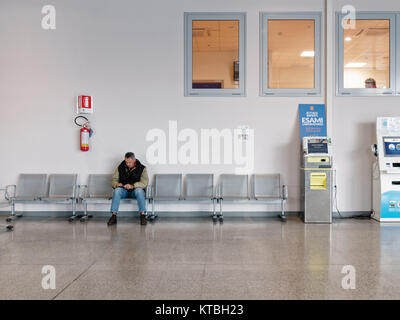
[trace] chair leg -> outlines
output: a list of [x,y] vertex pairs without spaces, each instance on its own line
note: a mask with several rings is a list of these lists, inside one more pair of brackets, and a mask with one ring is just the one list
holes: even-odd
[[286,222],[285,209],[285,200],[282,200],[281,203],[281,215],[280,213],[279,218],[283,221],[281,222]]
[[87,204],[86,202],[85,207],[85,211],[88,218],[92,218],[94,216],[92,214],[88,213]]
[[15,203],[12,199],[11,206],[11,215],[5,220],[8,222],[10,222],[16,219],[17,218],[19,218],[23,216],[22,214],[16,214],[15,209]]
[[212,218],[213,222],[216,222],[218,218],[217,219],[216,210],[215,200],[217,199],[214,198],[212,199],[213,203],[213,213]]
[[76,218],[76,214],[75,203],[76,205],[75,199],[73,199],[71,200],[72,210],[72,216],[70,216],[68,220],[69,222],[73,222]]
[[88,215],[87,207],[87,203],[88,202],[84,201],[82,203],[84,207],[84,215],[80,218],[80,222],[86,222],[88,218],[91,218],[92,216],[93,215]]
[[13,230],[13,226],[11,225],[6,225],[0,224],[0,228],[3,228],[7,231],[12,231]]
[[223,199],[221,199],[223,198],[219,199],[220,203],[220,210],[219,217],[218,217],[220,222],[223,222],[224,218],[223,218],[222,203]]
[[152,218],[154,219],[156,217],[155,208],[155,201],[153,197],[151,201],[152,201]]

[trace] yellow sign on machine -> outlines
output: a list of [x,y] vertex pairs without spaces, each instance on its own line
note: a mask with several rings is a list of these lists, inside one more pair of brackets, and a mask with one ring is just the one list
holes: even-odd
[[309,162],[307,163],[329,163],[330,161],[329,162],[329,157],[308,157],[307,161]]
[[312,172],[310,176],[310,189],[315,190],[326,190],[327,186],[327,177],[326,173],[322,172]]

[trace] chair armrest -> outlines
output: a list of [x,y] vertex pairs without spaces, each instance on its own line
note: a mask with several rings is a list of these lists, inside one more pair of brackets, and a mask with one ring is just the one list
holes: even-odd
[[282,196],[283,200],[287,200],[288,198],[288,187],[285,185],[283,185],[282,188]]
[[152,190],[153,186],[150,184],[148,184],[146,188],[146,195],[147,199],[152,199]]
[[[10,200],[10,199],[15,197],[16,195],[16,185],[7,185],[5,188],[5,198],[6,200]],[[11,189],[12,188],[13,190],[12,195],[9,190],[10,189]]]

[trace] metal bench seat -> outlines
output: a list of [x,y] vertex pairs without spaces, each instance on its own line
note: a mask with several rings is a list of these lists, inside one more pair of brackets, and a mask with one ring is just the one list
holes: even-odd
[[215,217],[215,200],[216,202],[214,183],[214,174],[186,174],[185,178],[184,189],[184,202],[211,202],[213,206],[213,210],[212,213]]
[[161,201],[179,201],[183,199],[182,192],[182,174],[155,174],[153,180],[154,181],[150,188],[152,208],[150,220],[154,220],[157,216],[155,210],[155,206],[156,202]]
[[22,203],[35,202],[40,201],[40,199],[46,195],[46,190],[47,174],[20,174],[16,185],[10,185],[6,186],[5,195],[6,199],[10,201],[11,209],[11,215],[7,219],[8,223],[13,220],[17,217],[22,217],[22,214],[16,214],[15,209],[15,203]]
[[76,219],[76,204],[78,191],[77,180],[77,174],[50,174],[49,177],[49,187],[48,192],[46,196],[40,198],[40,201],[45,202],[50,202],[60,204],[71,204],[72,212],[72,216],[70,216],[68,220],[71,222]]
[[[214,189],[214,178],[213,174],[186,174],[185,179],[183,184],[183,174],[156,174],[154,177],[154,183],[151,189],[152,214],[150,218],[153,219],[157,216],[155,208],[157,202],[165,201],[185,203],[196,202],[208,202],[213,204],[213,215],[215,215],[215,203],[216,199]],[[181,188],[184,183],[184,189]]]
[[219,183],[217,189],[217,196],[220,206],[219,214],[212,217],[215,222],[218,218],[222,223],[223,219],[222,207],[223,201],[249,201],[248,182],[248,176],[246,175],[225,174],[221,174]]
[[252,177],[253,184],[252,185],[252,194],[249,193],[249,180],[247,175],[222,174],[220,177],[220,182],[217,189],[220,206],[220,210],[219,214],[215,219],[223,220],[223,213],[222,206],[224,201],[229,201],[251,203],[280,204],[281,206],[281,212],[279,217],[282,221],[286,221],[285,212],[285,204],[288,197],[287,187],[284,184],[281,189],[280,174],[254,174]]
[[288,192],[286,184],[281,186],[281,179],[280,174],[254,174],[252,178],[253,178],[252,198],[254,202],[262,202],[270,204],[281,204],[281,213],[279,217],[282,221],[286,221],[285,210],[285,204],[288,197]]
[[[89,174],[88,179],[88,184],[80,186],[81,190],[84,190],[82,195],[80,195],[84,208],[84,214],[79,221],[84,222],[88,219],[92,217],[92,215],[88,213],[87,204],[111,204],[113,195],[113,189],[111,186],[112,174]],[[121,204],[136,203],[137,200],[133,198],[125,198],[121,200]],[[148,200],[148,191],[146,191],[146,197]]]

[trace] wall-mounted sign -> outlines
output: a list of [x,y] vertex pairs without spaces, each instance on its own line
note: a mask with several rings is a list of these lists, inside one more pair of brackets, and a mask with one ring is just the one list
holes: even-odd
[[89,114],[93,113],[94,106],[93,103],[93,97],[91,96],[85,95],[81,95],[77,97],[77,113],[80,114]]
[[317,136],[322,137],[327,136],[325,105],[323,104],[299,104],[299,115],[300,135],[301,141],[304,137],[311,136]]

